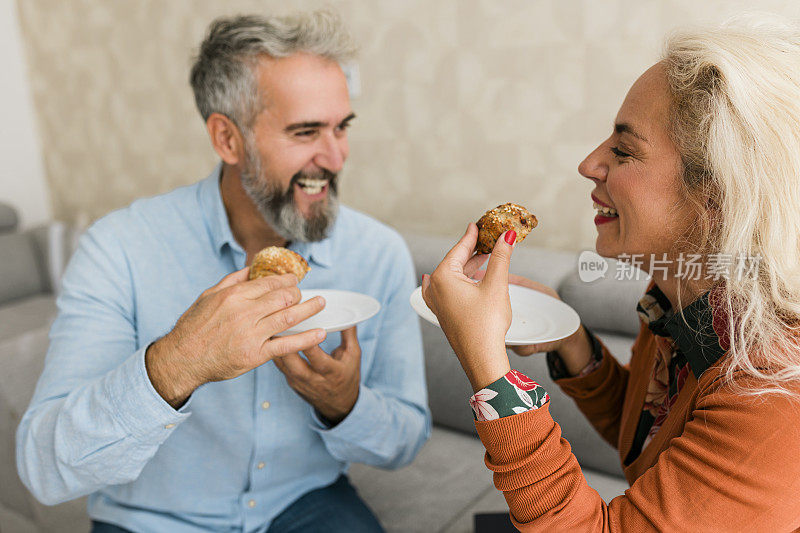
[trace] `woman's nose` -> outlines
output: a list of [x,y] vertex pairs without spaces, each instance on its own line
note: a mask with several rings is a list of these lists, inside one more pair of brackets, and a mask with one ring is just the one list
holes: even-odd
[[605,143],[603,143],[587,156],[578,166],[578,171],[582,176],[592,180],[605,181],[608,171],[608,163],[602,155],[604,151]]

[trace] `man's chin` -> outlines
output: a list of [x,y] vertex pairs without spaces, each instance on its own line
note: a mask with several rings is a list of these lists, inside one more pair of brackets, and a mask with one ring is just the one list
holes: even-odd
[[333,226],[338,213],[338,202],[332,196],[327,196],[306,206],[298,205],[297,201],[283,207],[280,211],[280,214],[274,228],[289,241],[314,242],[325,239]]

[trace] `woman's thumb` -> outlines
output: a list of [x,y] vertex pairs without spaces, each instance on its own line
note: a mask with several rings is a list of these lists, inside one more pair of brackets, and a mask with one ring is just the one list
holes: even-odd
[[493,249],[487,265],[486,273],[483,282],[491,284],[499,283],[504,285],[508,285],[508,273],[514,244],[516,240],[516,232],[513,230],[509,230],[502,235],[497,241]]

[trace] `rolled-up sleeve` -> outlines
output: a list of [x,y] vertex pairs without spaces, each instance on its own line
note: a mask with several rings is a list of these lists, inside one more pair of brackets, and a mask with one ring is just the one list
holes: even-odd
[[61,295],[58,300],[59,314],[50,332],[50,342],[44,370],[37,384],[36,390],[17,430],[17,466],[22,481],[41,502],[54,504],[88,494],[104,486],[132,481],[175,428],[190,415],[190,401],[177,411],[167,404],[153,388],[146,371],[144,358],[146,346],[138,347],[134,328],[133,293],[126,257],[110,235],[107,227],[93,227],[82,238],[65,274]]

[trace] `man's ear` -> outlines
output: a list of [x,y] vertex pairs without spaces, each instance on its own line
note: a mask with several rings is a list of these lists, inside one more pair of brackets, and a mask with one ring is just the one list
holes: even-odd
[[245,152],[245,146],[243,136],[239,129],[231,119],[224,115],[219,113],[212,113],[208,118],[206,122],[207,129],[213,148],[224,162],[230,165],[235,165],[239,163],[243,160]]

